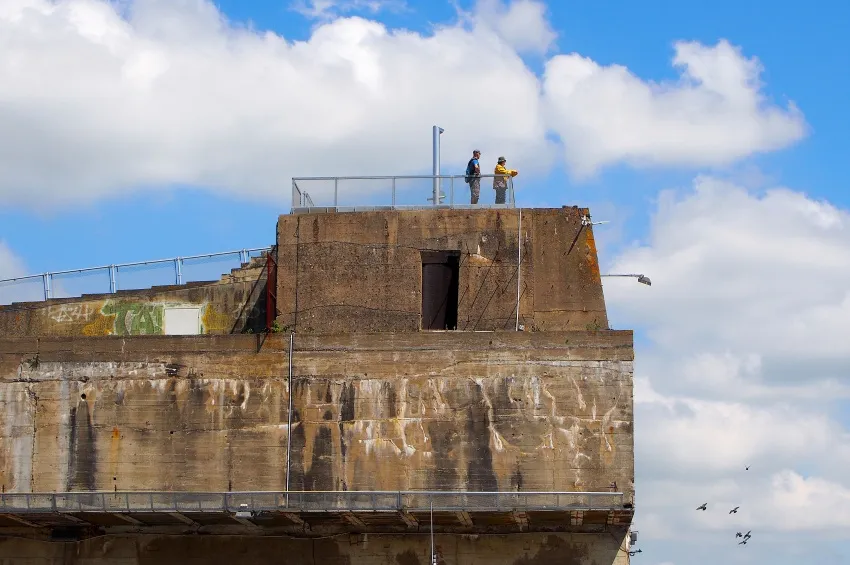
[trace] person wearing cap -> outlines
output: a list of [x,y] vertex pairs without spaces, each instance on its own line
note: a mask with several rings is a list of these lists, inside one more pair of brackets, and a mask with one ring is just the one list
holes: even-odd
[[479,161],[481,152],[478,150],[474,150],[472,158],[469,161],[466,169],[465,180],[470,186],[471,196],[471,204],[477,204],[479,199],[480,191],[480,170]]
[[518,174],[518,170],[508,169],[505,167],[506,161],[505,157],[500,156],[496,165],[494,173],[496,175],[494,178],[493,187],[496,192],[495,204],[504,204],[508,185],[508,176],[514,177]]

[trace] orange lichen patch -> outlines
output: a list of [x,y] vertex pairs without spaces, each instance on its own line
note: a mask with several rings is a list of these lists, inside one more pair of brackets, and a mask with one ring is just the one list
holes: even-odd
[[112,439],[120,439],[120,430],[116,427],[114,427],[112,431]]
[[[591,226],[586,227],[586,261],[588,266],[596,277],[599,277],[599,269],[597,249],[595,244],[595,240]],[[580,213],[585,216],[589,216],[589,209],[585,208],[580,210]]]
[[112,335],[114,332],[114,326],[116,318],[116,314],[104,315],[99,313],[94,320],[82,328],[82,334],[89,337],[96,336],[101,336]]
[[202,318],[203,329],[204,333],[210,333],[228,331],[233,323],[232,317],[224,313],[218,312],[213,305],[208,304],[205,309]]

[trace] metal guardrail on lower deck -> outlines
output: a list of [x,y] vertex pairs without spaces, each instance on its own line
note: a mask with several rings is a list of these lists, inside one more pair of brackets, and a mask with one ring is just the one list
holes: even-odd
[[625,508],[624,494],[620,492],[466,492],[420,491],[264,492],[151,492],[130,491],[124,492],[20,493],[0,494],[0,514],[53,513],[76,513],[80,512],[117,513],[195,512],[218,513],[246,511],[259,512],[365,512],[414,511],[419,510],[485,512],[492,511],[618,510]]
[[408,175],[401,176],[317,177],[293,177],[292,182],[292,212],[315,209],[332,209],[340,211],[369,210],[379,208],[404,209],[433,207],[436,193],[439,206],[453,208],[515,208],[514,179],[508,175],[481,175],[477,177],[480,187],[479,203],[471,204],[471,190],[465,175]]
[[[128,286],[127,289],[149,288],[158,284],[167,285],[171,284],[180,285],[190,281],[199,279],[187,275],[185,268],[187,263],[202,260],[231,257],[240,264],[248,263],[252,254],[269,251],[272,247],[259,247],[196,255],[122,263],[92,267],[54,271],[5,279],[0,279],[0,289],[16,283],[32,281],[40,282],[44,300],[60,297],[78,296],[84,294],[98,294],[115,293],[122,289],[119,281],[121,270],[159,265],[165,265],[172,272],[160,274],[169,278],[162,280],[148,280],[142,285]],[[56,295],[56,281],[63,276],[80,275],[95,275],[99,273],[103,275],[101,284],[105,287],[108,280],[108,288],[88,288],[83,292],[66,291]],[[35,300],[35,297],[25,297],[13,301]],[[4,303],[0,294],[0,304]],[[221,272],[214,277],[220,277]]]

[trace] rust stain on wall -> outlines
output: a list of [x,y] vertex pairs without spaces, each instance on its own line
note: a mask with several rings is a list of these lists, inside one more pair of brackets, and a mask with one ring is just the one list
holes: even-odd
[[211,304],[206,304],[202,318],[203,333],[219,333],[229,331],[234,322],[233,317],[217,310],[215,305]]

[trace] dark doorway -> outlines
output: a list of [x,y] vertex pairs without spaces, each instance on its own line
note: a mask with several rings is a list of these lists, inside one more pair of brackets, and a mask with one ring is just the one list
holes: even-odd
[[456,251],[422,251],[422,329],[429,330],[455,330],[457,326],[460,253]]

